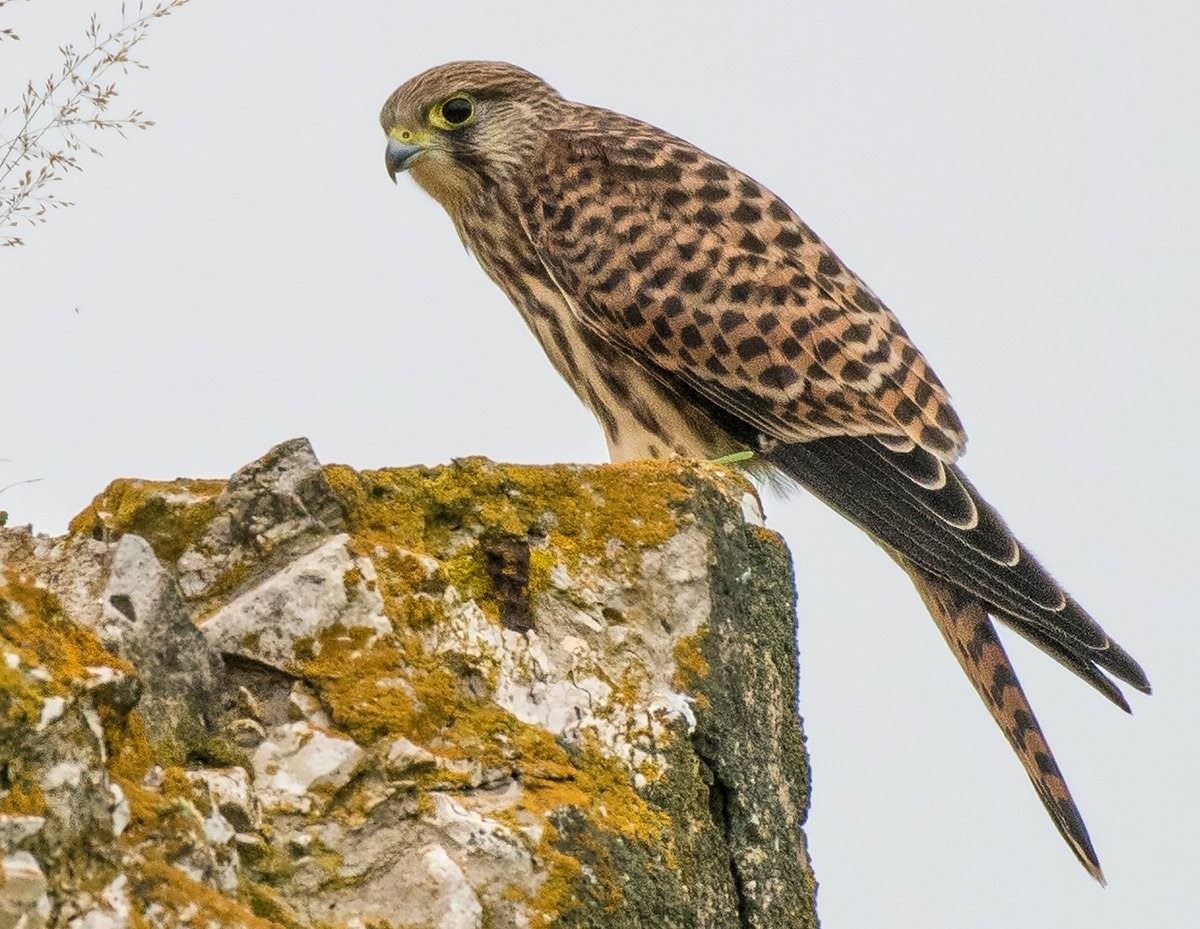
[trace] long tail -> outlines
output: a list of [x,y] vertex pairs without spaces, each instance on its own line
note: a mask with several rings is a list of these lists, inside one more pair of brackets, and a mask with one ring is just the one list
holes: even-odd
[[1085,825],[1035,716],[983,604],[912,566],[902,562],[950,648],[1024,767],[1036,791],[1054,823],[1085,869],[1103,885],[1105,880]]
[[1022,763],[1051,818],[1084,867],[1101,883],[1105,881],[1084,824],[989,617],[995,617],[1038,646],[1127,712],[1129,705],[1109,675],[1148,694],[1151,688],[1143,671],[1051,577],[1018,541],[956,467],[911,444],[872,438],[837,437],[770,448],[762,457],[873,536],[908,573],[950,647]]

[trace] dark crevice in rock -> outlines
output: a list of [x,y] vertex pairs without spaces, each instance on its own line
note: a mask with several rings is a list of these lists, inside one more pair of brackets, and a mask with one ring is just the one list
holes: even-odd
[[136,622],[137,618],[135,609],[129,596],[124,594],[110,596],[109,601],[112,607],[119,611],[123,615],[132,622]]
[[534,628],[529,589],[530,577],[530,544],[527,538],[515,535],[487,534],[481,540],[481,548],[485,562],[485,568],[499,606],[499,618],[505,628],[518,632],[526,632]]
[[697,755],[704,769],[709,788],[709,813],[714,826],[720,832],[724,847],[728,852],[728,868],[735,897],[738,923],[743,929],[753,929],[744,883],[735,851],[737,841],[732,819],[732,806],[734,798],[734,789],[723,781],[711,760],[701,753],[697,745]]
[[223,660],[228,686],[226,694],[226,701],[231,712],[239,688],[245,688],[256,699],[259,709],[257,722],[269,726],[283,724],[290,721],[289,702],[293,686],[297,678],[283,671],[246,657],[224,653]]

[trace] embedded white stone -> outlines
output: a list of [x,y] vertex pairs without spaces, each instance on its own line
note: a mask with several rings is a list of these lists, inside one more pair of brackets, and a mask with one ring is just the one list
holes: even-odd
[[401,737],[394,740],[388,748],[386,755],[386,766],[389,774],[398,777],[409,775],[423,768],[433,768],[436,763],[436,757],[430,752],[405,738]]
[[254,788],[247,772],[242,766],[219,769],[206,768],[186,772],[190,781],[203,783],[207,787],[214,806],[237,831],[255,831],[262,825],[262,818]]
[[322,705],[314,688],[305,681],[298,680],[293,683],[289,696],[288,711],[289,718],[306,720],[314,726],[332,728],[332,722],[328,714]]
[[131,821],[131,809],[128,799],[119,784],[111,780],[108,784],[108,790],[112,800],[111,812],[112,820],[112,829],[114,837],[120,837]]
[[482,922],[482,907],[478,898],[462,871],[441,845],[434,845],[425,852],[422,861],[430,878],[437,887],[437,909],[440,915],[436,924],[437,929],[480,929]]
[[73,918],[67,924],[70,929],[126,929],[130,924],[131,907],[127,876],[121,873],[101,891],[101,905],[93,908],[81,915]]
[[747,524],[765,527],[765,519],[759,498],[754,494],[750,492],[743,493],[741,501],[741,510],[743,518]]
[[35,904],[47,889],[47,882],[39,863],[30,852],[18,851],[0,859],[0,874],[3,878],[0,882],[0,917],[7,912],[23,912],[13,908],[17,907],[28,908]]
[[424,819],[457,845],[485,855],[495,860],[504,860],[523,867],[531,863],[530,853],[512,830],[505,825],[467,808],[446,793],[432,792],[428,795],[434,804],[433,813]]
[[276,727],[269,731],[267,740],[258,746],[252,758],[256,774],[254,787],[260,804],[268,810],[284,809],[306,812],[313,808],[315,799],[309,792],[316,787],[338,788],[348,782],[365,751],[350,738],[316,729],[304,720]]
[[236,833],[227,819],[214,807],[203,823],[203,830],[206,838],[212,845],[226,845],[233,839]]
[[[382,597],[374,585],[375,571],[370,560],[353,556],[346,545],[350,537],[340,533],[307,555],[302,556],[210,616],[199,626],[210,643],[224,653],[244,656],[284,671],[297,671],[296,647],[299,640],[314,641],[320,632],[334,625],[369,628],[379,635],[392,631],[385,613]],[[360,577],[348,593],[347,575],[356,570]]]
[[47,791],[54,791],[64,786],[77,787],[84,772],[84,767],[78,762],[64,761],[57,764],[43,775],[42,784],[43,789]]
[[52,696],[44,699],[40,718],[37,727],[37,731],[43,731],[52,723],[62,717],[66,704],[65,698],[58,696]]
[[[116,543],[108,582],[101,596],[102,625],[101,631],[107,645],[118,646],[137,633],[151,617],[157,615],[164,590],[172,581],[148,542],[137,534],[126,534]],[[128,612],[115,606],[113,602],[125,602]]]
[[676,690],[675,647],[682,638],[697,633],[708,620],[711,608],[709,539],[695,526],[683,528],[661,547],[643,553],[638,570],[645,584],[618,583],[583,566],[572,575],[559,565],[549,573],[571,591],[570,598],[545,593],[534,602],[535,628],[526,632],[509,631],[451,586],[442,597],[446,620],[425,635],[430,649],[478,670],[489,681],[494,701],[524,722],[540,726],[567,743],[582,744],[586,735],[594,736],[599,749],[634,768],[666,764],[660,748],[669,730],[682,721],[690,732],[696,719],[685,695]]
[[87,686],[91,689],[115,682],[124,680],[127,676],[124,672],[108,666],[89,666],[84,669],[88,675]]

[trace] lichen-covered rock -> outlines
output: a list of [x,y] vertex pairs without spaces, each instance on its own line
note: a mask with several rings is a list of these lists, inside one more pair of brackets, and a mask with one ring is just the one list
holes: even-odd
[[333,626],[370,628],[381,634],[392,631],[375,583],[374,569],[369,558],[355,557],[349,550],[349,536],[342,532],[298,558],[203,620],[203,633],[211,644],[225,654],[249,658],[283,671],[298,673],[303,665],[297,654],[297,644],[307,642],[315,648],[315,637]]
[[225,674],[220,653],[209,645],[192,620],[191,610],[184,603],[174,574],[163,564],[145,539],[135,534],[111,535],[104,540],[73,536],[56,539],[32,536],[28,530],[0,530],[0,570],[34,587],[50,606],[43,607],[66,622],[94,630],[104,651],[138,668],[136,676],[119,673],[106,663],[96,666],[90,685],[110,692],[110,699],[126,703],[125,710],[138,703],[141,717],[153,740],[163,748],[169,745],[177,761],[203,747],[219,714]]
[[517,929],[608,927],[751,929],[815,926],[814,886],[801,829],[808,804],[808,775],[795,699],[794,596],[787,553],[778,537],[755,524],[754,494],[735,474],[696,462],[535,468],[468,459],[443,467],[361,472],[319,464],[306,441],[293,439],[226,481],[113,482],[58,540],[0,528],[0,909],[0,926],[238,926]]
[[219,698],[225,681],[220,653],[205,642],[184,605],[175,577],[163,566],[147,541],[136,535],[123,535],[115,544],[107,581],[102,594],[101,640],[109,648],[135,665],[145,690],[139,706],[153,741],[160,743],[170,738],[177,746],[189,746],[203,740],[202,733],[210,727],[219,713]]
[[277,564],[291,552],[313,547],[310,543],[335,531],[342,523],[342,510],[307,439],[294,439],[276,446],[263,457],[238,471],[211,501],[211,517],[200,534],[183,549],[178,561],[179,584],[189,600],[219,596],[242,585],[256,563],[273,560]]

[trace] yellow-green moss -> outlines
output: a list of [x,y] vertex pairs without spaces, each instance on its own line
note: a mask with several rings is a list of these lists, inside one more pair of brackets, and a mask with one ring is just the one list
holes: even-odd
[[752,525],[747,528],[758,540],[769,543],[779,549],[786,550],[786,542],[780,534],[763,526]]
[[43,815],[46,810],[46,801],[40,785],[30,778],[17,777],[0,799],[0,813],[4,814],[25,815]]
[[[449,759],[470,759],[488,767],[518,766],[524,788],[520,808],[540,817],[569,805],[591,814],[598,826],[668,854],[669,818],[646,802],[632,786],[632,774],[589,738],[582,750],[568,753],[547,730],[523,722],[488,699],[469,695],[441,657],[425,655],[415,637],[406,643],[400,636],[384,637],[367,646],[368,630],[333,629],[322,634],[320,654],[306,664],[303,677],[316,686],[336,725],[365,746],[383,738],[403,736]],[[402,678],[407,686],[380,686],[380,680]],[[449,774],[439,770],[435,779],[444,786]]]
[[[670,844],[670,820],[667,814],[648,803],[633,787],[631,773],[619,762],[603,751],[594,737],[585,737],[584,749],[569,756],[569,778],[534,776],[527,779],[520,807],[541,816],[566,806],[575,807],[602,828],[638,843],[670,863],[672,856]],[[567,755],[545,730],[527,727],[542,736],[536,748],[541,765],[556,761],[555,752],[567,762]],[[564,767],[560,761],[555,773],[561,775]]]
[[[609,558],[636,560],[644,549],[662,544],[676,533],[675,506],[689,495],[687,484],[698,465],[652,462],[600,467],[498,465],[481,458],[469,458],[435,469],[418,467],[358,472],[343,466],[328,466],[324,473],[346,511],[356,550],[373,552],[379,577],[378,584],[393,623],[411,628],[430,625],[440,617],[436,605],[410,596],[418,591],[436,596],[451,586],[465,599],[473,599],[491,620],[499,620],[500,608],[487,567],[486,537],[490,534],[530,539],[528,591],[532,598],[549,587],[553,567],[561,562],[570,570]],[[433,578],[413,553],[433,556],[439,565]]]
[[120,479],[113,482],[70,522],[68,532],[70,536],[87,535],[98,539],[132,533],[145,538],[162,561],[169,563],[177,561],[184,551],[200,538],[215,514],[215,498],[225,486],[225,481],[207,480],[180,480],[165,482]]
[[11,669],[4,665],[0,665],[0,733],[9,728],[18,729],[32,729],[40,719],[45,696],[49,691],[47,685],[32,678],[16,669]]
[[689,495],[682,473],[687,466],[666,462],[645,462],[596,467],[499,465],[480,458],[467,458],[437,469],[418,467],[357,472],[343,466],[328,466],[324,473],[347,511],[350,529],[363,540],[395,544],[421,552],[443,556],[455,530],[485,528],[512,535],[548,535],[551,545],[573,557],[604,558],[610,538],[632,547],[657,546],[671,537],[677,529],[673,507]]
[[88,667],[107,666],[128,673],[134,672],[132,666],[105,649],[92,630],[69,620],[56,596],[23,580],[10,571],[6,576],[7,583],[0,587],[0,643],[6,651],[17,654],[26,666],[43,667],[51,673],[53,692],[62,692],[68,683],[88,680]]
[[[627,844],[666,869],[675,867],[674,831],[669,815],[635,791],[632,773],[590,736],[580,748],[565,748],[545,729],[524,723],[464,683],[476,667],[459,668],[444,655],[426,652],[426,631],[445,619],[444,591],[452,587],[494,619],[498,614],[487,569],[486,540],[491,534],[529,539],[529,596],[549,588],[556,564],[574,572],[613,562],[631,568],[647,549],[662,545],[677,533],[677,511],[699,479],[712,479],[745,490],[741,477],[698,464],[650,462],[596,468],[499,466],[482,459],[467,459],[442,468],[392,469],[359,473],[342,466],[326,467],[325,474],[345,510],[354,550],[371,555],[394,634],[372,638],[368,630],[331,629],[297,653],[304,662],[303,677],[316,687],[335,724],[366,747],[386,738],[406,737],[447,760],[466,759],[486,767],[516,768],[523,791],[516,807],[494,815],[516,827],[535,819],[545,830],[533,853],[547,876],[529,901],[535,926],[548,924],[578,904],[581,861],[559,846],[552,819],[559,811],[576,810],[598,834],[587,854],[589,877],[600,883],[592,897],[614,908],[622,902],[622,881],[609,849]],[[676,685],[694,694],[709,668],[699,649],[703,631],[676,647]],[[616,704],[637,704],[646,682],[632,671],[609,681]],[[416,804],[428,806],[427,789],[453,789],[453,774],[442,767],[415,778]],[[653,764],[641,772],[653,781],[662,774]],[[423,555],[434,557],[438,568],[431,577]]]
[[[234,564],[226,571],[215,579],[208,587],[205,595],[211,601],[215,601],[239,588],[250,577],[251,567],[247,562],[241,561]],[[202,617],[197,617],[198,622]]]
[[347,600],[352,602],[357,598],[359,585],[363,580],[363,572],[357,567],[352,567],[343,572],[343,585]]
[[273,926],[298,927],[302,925],[296,912],[286,901],[279,891],[269,886],[251,881],[243,880],[239,887],[239,896],[245,901],[256,916],[268,921]]
[[210,794],[203,784],[188,777],[185,769],[178,766],[171,766],[164,769],[162,781],[161,792],[165,798],[170,798],[174,800],[187,799],[204,817],[210,815],[212,811],[212,806]]
[[[158,903],[171,915],[195,908],[189,925],[216,927],[220,929],[277,929],[295,924],[258,916],[243,904],[227,897],[215,890],[189,878],[179,870],[163,860],[157,849],[149,847],[142,850],[143,859],[131,876],[133,885],[138,891],[139,901],[147,904]],[[147,929],[151,924],[145,919],[144,910],[132,914],[131,925],[136,929]]]
[[113,777],[126,781],[139,782],[155,762],[154,749],[150,743],[143,716],[136,710],[123,714],[107,706],[97,707],[102,724],[107,757],[107,770]]
[[211,797],[204,785],[187,777],[186,769],[177,765],[169,765],[163,769],[161,782],[156,790],[143,786],[140,779],[134,780],[121,773],[113,775],[130,804],[131,826],[122,838],[125,845],[139,847],[148,841],[161,846],[163,836],[175,836],[186,846],[187,836],[195,824],[186,813],[190,810],[207,816],[212,810]]
[[[675,507],[688,496],[694,466],[654,462],[592,468],[499,465],[473,457],[436,469],[419,467],[358,473],[340,465],[325,468],[326,477],[344,506],[357,549],[373,553],[385,607],[397,632],[368,644],[366,630],[328,630],[305,664],[304,677],[316,685],[336,724],[363,745],[385,737],[404,736],[447,758],[469,758],[487,766],[517,765],[522,773],[525,809],[539,817],[566,804],[593,813],[601,827],[653,847],[665,842],[667,818],[647,805],[631,786],[632,774],[593,744],[570,757],[547,731],[523,723],[484,697],[473,696],[444,655],[426,655],[419,633],[445,616],[438,592],[451,586],[495,617],[480,536],[492,533],[530,538],[530,594],[549,586],[551,571],[560,560],[570,571],[583,563],[638,556],[642,550],[663,544],[677,532]],[[612,683],[617,700],[635,701],[644,683],[633,674]],[[413,553],[433,555],[439,567],[433,579]],[[516,747],[517,760],[501,756],[501,750]],[[402,686],[379,686],[387,679],[404,681]],[[446,771],[430,775],[445,784]]]
[[594,672],[603,679],[611,688],[607,707],[597,708],[597,712],[610,714],[617,710],[625,711],[634,709],[641,704],[649,683],[649,676],[645,668],[639,664],[631,664],[624,669],[618,679],[614,680],[601,669],[597,668]]
[[240,859],[256,881],[273,885],[281,885],[296,873],[296,862],[286,851],[269,841],[271,829],[270,824],[266,824],[258,831],[263,841],[248,848],[239,846]]
[[538,855],[546,870],[546,876],[528,904],[532,927],[548,925],[577,905],[576,888],[583,868],[577,859],[554,848],[559,835],[552,825],[547,824],[543,831],[542,840],[538,848]]
[[131,821],[133,825],[121,839],[127,844],[136,844],[138,839],[144,836],[146,828],[153,826],[157,821],[158,811],[163,799],[161,794],[143,786],[140,780],[133,780],[121,775],[113,775],[113,779],[120,787],[130,806]]
[[701,684],[703,680],[710,672],[710,665],[701,651],[701,645],[708,633],[708,626],[702,626],[695,634],[679,638],[673,648],[675,668],[672,684],[675,688],[692,696],[697,706],[702,709],[709,707],[709,701],[702,691]]
[[252,771],[253,766],[250,757],[245,750],[234,743],[227,735],[221,733],[213,734],[198,726],[193,736],[189,738],[184,757],[185,764],[219,768],[234,767],[242,767]]
[[[386,636],[366,646],[372,632],[367,629],[334,627],[324,631],[319,638],[319,648],[296,649],[298,659],[311,654],[305,663],[303,677],[316,686],[335,723],[361,744],[368,745],[388,735],[401,734],[419,741],[430,739],[455,716],[462,702],[451,674],[426,658],[416,637]],[[385,683],[398,677],[411,684],[413,688]]]

